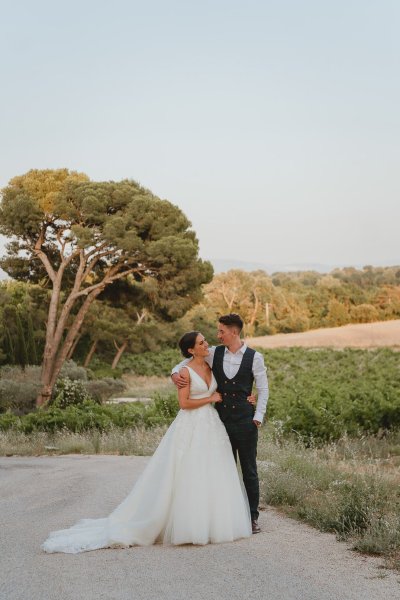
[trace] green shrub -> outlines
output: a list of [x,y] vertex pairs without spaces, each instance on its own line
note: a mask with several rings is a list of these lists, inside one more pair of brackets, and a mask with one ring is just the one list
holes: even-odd
[[124,371],[122,368],[112,369],[110,365],[94,357],[88,370],[88,374],[90,379],[99,379],[103,378],[120,379]]
[[148,426],[153,426],[157,425],[170,424],[176,416],[179,409],[179,405],[177,397],[177,393],[174,391],[166,395],[158,393],[153,394],[154,404],[149,406],[145,416],[145,424]]
[[25,382],[16,380],[4,379],[0,379],[0,414],[8,410],[12,410],[20,414],[26,413],[34,408],[36,399],[40,386],[41,385],[30,382]]
[[123,392],[126,388],[125,383],[120,379],[114,379],[110,377],[107,377],[103,379],[97,379],[85,382],[84,386],[90,397],[94,399],[96,402],[100,403],[104,402],[114,396]]
[[168,376],[170,373],[172,368],[184,358],[178,350],[172,349],[166,349],[159,352],[146,352],[137,355],[129,354],[123,355],[119,364],[121,369],[125,372],[132,372],[138,375],[155,376]]
[[361,432],[376,433],[381,430],[398,428],[400,424],[400,353],[389,349],[368,350],[348,349],[344,350],[291,348],[275,350],[259,350],[265,355],[270,387],[270,397],[267,414],[268,418],[282,423],[284,433],[296,432],[301,437],[321,442],[338,439],[345,433],[356,435]]
[[52,399],[50,403],[54,406],[63,409],[69,406],[82,404],[90,399],[90,396],[83,383],[78,380],[74,381],[66,377],[57,380],[53,393]]
[[89,399],[78,405],[70,405],[63,409],[55,405],[45,408],[40,408],[33,412],[20,417],[16,417],[8,415],[0,415],[0,429],[5,430],[14,429],[27,434],[37,431],[55,432],[63,429],[75,432],[80,432],[92,429],[97,429],[101,431],[106,431],[114,425],[118,427],[130,427],[143,424],[143,407],[128,405],[102,406]]
[[3,379],[21,382],[29,382],[39,384],[40,382],[41,367],[36,365],[28,365],[23,370],[20,366],[12,365],[3,365],[0,369],[0,379]]
[[69,379],[75,381],[85,381],[88,379],[87,372],[85,368],[76,364],[73,360],[66,360],[63,365],[60,372],[59,378],[64,379]]
[[92,400],[85,399],[79,404],[70,404],[63,408],[54,404],[47,407],[40,408],[33,412],[19,417],[7,413],[0,416],[0,429],[5,431],[13,429],[27,434],[37,431],[55,432],[63,429],[75,432],[80,432],[95,429],[106,431],[113,427],[123,428],[160,426],[171,423],[178,408],[176,400],[172,397],[162,398],[157,398],[155,402],[149,405],[145,405],[139,402],[131,403],[123,403],[115,405],[99,405]]

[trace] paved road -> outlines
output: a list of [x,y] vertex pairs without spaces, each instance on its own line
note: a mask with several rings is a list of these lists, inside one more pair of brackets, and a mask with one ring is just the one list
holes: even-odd
[[0,458],[0,600],[247,600],[398,600],[400,596],[400,575],[379,567],[380,560],[355,554],[331,535],[319,533],[307,526],[283,517],[271,509],[263,512],[260,519],[263,532],[249,539],[221,545],[170,547],[159,545],[145,548],[107,549],[76,555],[44,554],[39,547],[50,530],[69,526],[80,518],[105,516],[124,498],[148,459],[143,457],[87,456],[23,457]]

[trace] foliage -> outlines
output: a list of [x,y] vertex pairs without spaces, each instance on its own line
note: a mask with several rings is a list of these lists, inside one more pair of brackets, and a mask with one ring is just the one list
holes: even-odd
[[87,381],[88,377],[86,369],[81,366],[77,365],[73,360],[66,360],[60,372],[60,377],[75,381]]
[[0,429],[5,431],[11,428],[26,433],[30,433],[34,431],[43,431],[54,432],[64,429],[75,432],[80,432],[96,428],[100,431],[106,431],[113,427],[129,428],[140,426],[149,427],[170,421],[165,412],[165,408],[161,407],[161,415],[156,407],[148,407],[140,403],[123,403],[115,405],[100,405],[91,400],[84,400],[80,405],[72,404],[63,409],[58,406],[50,406],[38,409],[34,412],[18,417],[8,414],[0,415]]
[[91,399],[85,387],[81,381],[74,381],[66,377],[64,378],[59,378],[56,383],[53,393],[53,397],[50,403],[54,406],[63,409],[70,406],[81,405],[90,400]]
[[35,399],[39,389],[39,383],[15,381],[11,379],[0,379],[0,414],[9,410],[19,413],[25,413],[31,411],[33,408],[35,403]]
[[120,365],[126,373],[128,371],[140,375],[166,376],[170,374],[173,366],[182,360],[183,358],[179,351],[175,349],[166,349],[158,352],[147,352],[137,355],[125,355],[121,360]]
[[[400,427],[400,382],[399,353],[388,349],[370,351],[360,350],[309,350],[294,348],[265,351],[270,388],[270,396],[267,412],[268,420],[277,423],[285,434],[296,434],[308,444],[337,440],[345,433],[356,435],[364,432],[376,433]],[[85,402],[81,406],[89,406],[92,421],[80,413],[68,414],[68,422],[74,426],[84,428],[93,421],[95,427],[107,426],[113,423],[121,427],[130,423],[148,426],[170,423],[178,409],[175,390],[153,396],[156,402],[144,407],[139,403],[116,406],[103,406],[96,410],[94,419],[92,405]],[[180,358],[176,351],[168,350],[160,353],[129,357],[133,362],[128,366],[135,368],[138,375],[149,373],[169,374],[171,368]],[[45,413],[33,413],[38,415],[39,424],[53,418]],[[65,426],[62,414],[56,419],[59,426]],[[97,381],[83,383],[88,391]]]
[[[305,446],[301,440],[285,437],[281,430],[269,427],[267,433],[262,429],[259,447],[259,455],[263,459],[260,464],[261,495],[264,502],[281,508],[289,515],[307,522],[320,530],[336,533],[338,538],[352,540],[353,548],[361,551],[383,555],[391,566],[400,567],[399,557],[400,545],[400,498],[397,469],[382,469],[383,464],[388,467],[387,462],[390,457],[389,442],[375,437],[351,438],[343,437],[339,443],[326,445],[321,448]],[[400,451],[398,431],[389,436],[391,445]]]
[[[276,273],[270,276],[261,271],[250,273],[237,270],[215,276],[212,282],[204,286],[204,299],[196,304],[197,296],[192,296],[188,312],[177,320],[172,320],[148,305],[156,301],[152,281],[137,282],[134,278],[115,282],[104,290],[90,308],[83,323],[73,356],[83,364],[95,342],[95,355],[89,364],[99,376],[119,377],[133,359],[123,354],[116,370],[109,370],[117,350],[126,343],[126,353],[157,352],[163,348],[176,346],[176,342],[184,332],[192,329],[201,331],[211,343],[216,343],[216,323],[219,315],[230,310],[238,311],[244,317],[246,334],[269,335],[281,332],[302,331],[317,327],[334,327],[346,324],[400,318],[400,267],[366,267],[361,270],[347,268],[337,269],[326,275],[314,272]],[[47,280],[43,273],[42,279],[31,277],[37,284],[28,284],[18,281],[0,282],[0,362],[11,364],[37,364],[43,357],[46,320],[50,297]],[[36,268],[34,262],[27,274]],[[68,330],[72,322],[71,318],[66,325]]]
[[264,353],[268,371],[271,394],[268,409],[268,418],[279,421],[286,432],[294,431],[308,439],[327,440],[339,439],[343,433],[356,434],[361,431],[375,433],[382,429],[396,428],[400,426],[400,354],[389,349],[369,350],[348,349],[343,351],[333,350],[307,350],[299,348],[268,351],[260,350]]
[[[32,170],[22,176],[14,177],[2,191],[2,202],[0,208],[0,232],[12,239],[7,246],[7,252],[0,262],[3,269],[12,277],[32,283],[40,283],[51,290],[46,323],[46,334],[41,379],[42,387],[37,399],[39,405],[48,401],[64,361],[69,357],[81,335],[82,324],[92,304],[98,297],[106,300],[112,288],[126,318],[108,319],[108,324],[116,327],[109,335],[121,337],[113,368],[130,341],[132,315],[136,313],[138,324],[144,314],[151,312],[156,320],[172,322],[183,316],[188,309],[202,298],[201,284],[208,282],[212,276],[212,265],[198,258],[198,242],[190,223],[180,209],[166,200],[159,199],[134,181],[108,182],[92,182],[86,175],[62,169],[49,170]],[[16,363],[25,365],[29,359],[19,312],[15,315],[18,345],[13,349]],[[126,279],[128,290],[120,287],[120,279]],[[130,301],[122,301],[127,292]],[[5,335],[6,340],[12,340],[11,335]]]
[[0,415],[0,429],[7,430],[11,428],[26,433],[30,433],[34,431],[42,431],[53,432],[64,429],[75,432],[79,432],[91,429],[106,430],[113,426],[134,427],[142,422],[142,407],[135,404],[129,405],[118,405],[114,406],[100,405],[91,400],[87,400],[79,405],[70,405],[64,409],[57,406],[49,406],[45,408],[40,408],[33,412],[20,417],[5,415]]
[[[109,378],[89,380],[85,368],[78,366],[74,361],[70,360],[65,362],[53,396],[53,403],[60,407],[64,407],[70,404],[79,404],[83,401],[90,398],[97,402],[104,402],[114,395],[121,393],[125,388],[125,384],[119,379]],[[24,369],[16,366],[7,365],[0,368],[0,413],[8,411],[18,414],[24,414],[33,410],[37,393],[40,388],[40,366],[28,366]]]
[[113,396],[120,394],[124,391],[126,386],[122,380],[109,377],[103,378],[85,382],[84,387],[87,392],[91,398],[93,398],[96,402],[100,403],[104,402]]
[[214,326],[218,315],[230,312],[238,312],[243,317],[245,334],[252,336],[280,333],[298,332],[321,327],[334,327],[352,323],[358,323],[400,318],[400,267],[370,267],[366,266],[361,271],[353,268],[336,269],[329,274],[322,274],[315,272],[274,273],[271,277],[263,271],[246,272],[236,269],[215,275],[212,281],[204,287],[205,298],[194,312],[192,321],[194,325],[196,315],[202,315],[204,321],[199,329],[206,330]]
[[[323,350],[292,348],[271,350],[259,349],[265,355],[270,389],[267,417],[281,423],[286,433],[294,431],[301,436],[322,441],[337,439],[345,432],[356,434],[361,431],[374,432],[400,426],[400,353],[389,349],[367,350],[352,349],[340,350],[327,349]],[[168,376],[173,366],[181,360],[179,352],[173,349],[139,355],[126,355],[120,362],[124,369],[139,375],[151,375]]]
[[47,292],[36,285],[30,285],[12,281],[2,281],[0,285],[0,362],[22,366],[38,364],[40,360],[40,356],[43,351],[44,335],[44,323],[46,318]]
[[176,416],[179,410],[179,404],[176,391],[173,391],[168,394],[162,394],[158,393],[154,394],[154,403],[147,412],[146,419],[147,424],[152,426],[157,425],[170,424]]

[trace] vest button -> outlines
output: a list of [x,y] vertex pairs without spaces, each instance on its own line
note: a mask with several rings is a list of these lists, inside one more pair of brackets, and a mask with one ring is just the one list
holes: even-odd
[[233,384],[235,384],[235,381],[233,381]]
[[225,385],[226,384],[229,382],[225,381]]
[[222,405],[226,408],[226,404]]
[[232,396],[235,396],[235,393],[233,393]]
[[235,405],[233,405],[232,408],[235,409]]

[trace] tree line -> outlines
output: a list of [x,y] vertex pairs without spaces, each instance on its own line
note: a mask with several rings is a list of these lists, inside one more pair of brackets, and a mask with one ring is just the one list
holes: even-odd
[[[239,312],[245,320],[245,335],[261,335],[303,331],[314,328],[339,326],[349,323],[361,323],[400,318],[400,267],[366,267],[360,271],[354,268],[338,269],[327,275],[312,272],[267,274],[259,271],[250,273],[236,270],[214,276],[210,282],[202,286],[203,299],[195,304],[180,318],[169,320],[155,314],[145,302],[140,303],[136,290],[132,290],[129,283],[120,284],[92,304],[67,355],[89,368],[96,357],[109,364],[111,368],[117,368],[123,355],[149,351],[157,352],[161,347],[174,347],[180,334],[189,329],[200,329],[212,343],[216,343],[215,326],[218,315],[231,311]],[[44,283],[32,283],[11,280],[0,283],[0,360],[2,364],[39,364],[44,351],[46,335],[46,322],[51,294]]]
[[243,318],[245,334],[251,336],[271,335],[277,333],[301,332],[311,329],[340,326],[350,323],[363,323],[400,318],[400,267],[379,267],[365,266],[362,270],[351,267],[333,270],[330,274],[322,274],[313,271],[286,273],[276,273],[269,275],[263,271],[246,272],[239,270],[232,270],[214,276],[213,280],[204,286],[204,300],[190,311],[190,315],[193,322],[213,327],[218,314],[229,312],[239,312]]

